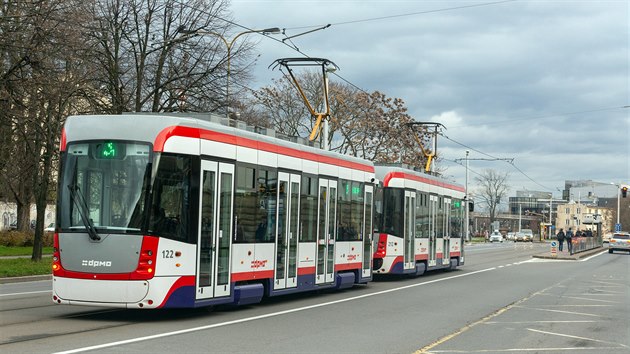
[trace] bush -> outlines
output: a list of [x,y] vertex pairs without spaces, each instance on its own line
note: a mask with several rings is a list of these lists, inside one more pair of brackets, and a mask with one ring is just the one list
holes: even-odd
[[[32,247],[34,244],[34,233],[30,231],[25,232],[13,230],[8,231],[0,231],[0,245],[10,247],[28,246]],[[43,236],[43,246],[53,246],[53,233],[45,232]]]

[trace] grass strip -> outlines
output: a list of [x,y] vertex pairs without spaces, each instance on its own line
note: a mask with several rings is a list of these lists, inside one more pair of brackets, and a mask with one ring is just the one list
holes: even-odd
[[[0,256],[28,256],[32,255],[33,247],[31,246],[10,247],[6,246],[0,246]],[[53,254],[53,247],[43,247],[42,251],[44,255],[45,254]]]
[[44,275],[52,273],[51,267],[52,261],[52,257],[43,257],[42,261],[34,262],[29,258],[0,259],[0,278],[9,277],[29,276],[34,275]]

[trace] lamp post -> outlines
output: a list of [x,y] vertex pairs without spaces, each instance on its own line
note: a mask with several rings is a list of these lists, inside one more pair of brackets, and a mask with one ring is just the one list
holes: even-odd
[[278,27],[269,28],[256,30],[249,30],[236,34],[229,42],[225,37],[219,33],[211,31],[199,30],[194,30],[190,31],[182,30],[179,32],[188,35],[211,35],[221,39],[226,46],[227,50],[227,56],[226,60],[227,64],[226,89],[226,115],[229,119],[229,89],[230,69],[230,65],[231,53],[232,47],[236,40],[243,35],[252,33],[273,34],[278,34],[282,32]]

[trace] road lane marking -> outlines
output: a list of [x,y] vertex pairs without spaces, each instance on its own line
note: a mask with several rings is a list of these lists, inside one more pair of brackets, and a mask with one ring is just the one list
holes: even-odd
[[599,317],[604,317],[599,315],[594,314],[584,313],[579,312],[567,311],[549,309],[545,309],[529,307],[521,306],[514,306],[515,308],[519,308],[532,310],[548,312],[560,313],[586,316]]
[[[617,304],[621,302],[613,301],[598,299],[593,299],[575,296],[567,296],[563,295],[562,298],[573,299],[584,300],[598,302],[610,303]],[[542,294],[542,295],[558,297],[558,295],[552,294]]]
[[576,339],[591,341],[600,343],[618,345],[621,347],[626,348],[629,347],[621,343],[617,343],[613,342],[600,340],[591,338],[576,336],[558,333],[553,332],[543,331],[529,328],[525,328],[530,331],[539,333],[552,335],[564,337]]
[[491,349],[469,350],[440,350],[432,351],[429,353],[486,353],[509,352],[530,352],[553,351],[570,351],[589,350],[589,351],[594,349],[598,351],[605,350],[614,350],[612,351],[621,350],[626,350],[625,348],[619,347],[561,347],[557,348],[508,348],[497,350]]
[[421,286],[440,282],[477,274],[498,269],[495,267],[485,269],[429,281],[405,286],[357,296],[303,307],[256,316],[208,325],[153,335],[135,338],[85,347],[64,351],[57,352],[53,354],[67,354],[76,353],[107,348],[173,336],[211,329],[247,322],[279,316],[312,309],[366,298],[374,296],[386,294],[398,291]]
[[0,297],[9,296],[13,296],[26,295],[44,293],[52,293],[52,290],[43,290],[45,291],[40,291],[26,292],[16,293],[0,294]]
[[434,342],[415,351],[414,354],[422,354],[433,353],[438,352],[431,349],[456,337],[472,328],[477,325],[486,323],[491,319],[496,317],[521,304],[529,300],[535,296],[541,294],[550,289],[556,285],[552,286],[534,293],[511,304],[504,307],[484,317],[479,320],[465,326],[454,332],[439,339]]
[[519,324],[540,323],[592,323],[605,322],[607,321],[587,320],[542,320],[538,321],[491,321],[484,323],[487,324]]

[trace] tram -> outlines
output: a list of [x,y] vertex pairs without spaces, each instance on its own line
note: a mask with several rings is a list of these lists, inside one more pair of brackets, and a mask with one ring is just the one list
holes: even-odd
[[418,172],[400,165],[375,165],[376,180],[380,181],[375,198],[375,232],[374,237],[375,247],[373,271],[375,275],[394,274],[420,275],[428,270],[441,269],[452,269],[464,264],[464,242],[463,238],[465,203],[464,204],[465,189],[461,186],[440,178]]
[[52,300],[59,304],[102,306],[140,309],[198,307],[220,304],[249,304],[259,302],[263,297],[329,288],[343,288],[370,281],[372,277],[372,229],[375,170],[372,162],[277,138],[271,129],[256,131],[251,127],[243,129],[224,124],[228,119],[211,116],[202,119],[196,116],[124,114],[111,115],[72,116],[67,119],[62,134],[56,229],[54,239]]

